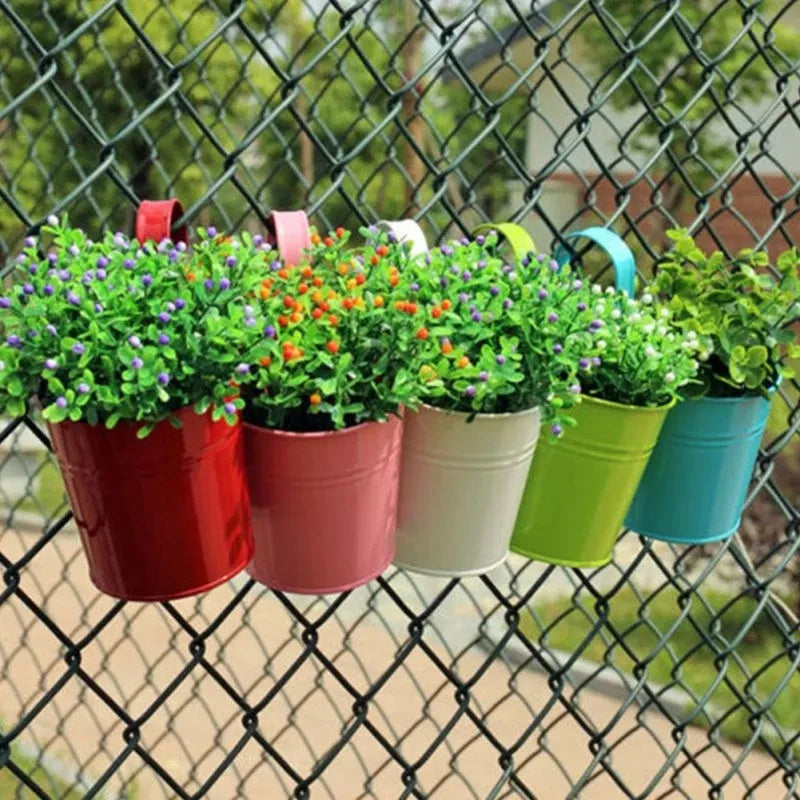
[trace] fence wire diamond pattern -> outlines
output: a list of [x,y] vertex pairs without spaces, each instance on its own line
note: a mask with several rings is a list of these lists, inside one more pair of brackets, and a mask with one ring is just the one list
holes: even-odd
[[[368,586],[342,596],[307,598],[271,592],[242,577],[198,599],[149,606],[112,601],[93,590],[38,415],[3,422],[0,434],[0,798],[612,798],[800,798],[800,719],[793,699],[800,688],[800,404],[797,384],[786,381],[775,400],[740,533],[729,542],[703,548],[673,548],[624,533],[609,566],[593,571],[567,570],[513,559],[487,577],[448,581],[391,570]],[[415,215],[434,241],[468,232],[480,221],[502,217],[523,221],[547,247],[577,223],[614,226],[637,252],[643,280],[669,226],[689,225],[705,243],[730,252],[755,245],[776,252],[797,240],[800,177],[792,165],[799,144],[800,3],[715,0],[537,2],[392,0],[354,2],[147,0],[0,0],[0,254],[4,259],[48,214],[66,211],[88,229],[129,228],[139,199],[179,195],[188,223],[259,229],[271,208],[306,207],[322,227]]]

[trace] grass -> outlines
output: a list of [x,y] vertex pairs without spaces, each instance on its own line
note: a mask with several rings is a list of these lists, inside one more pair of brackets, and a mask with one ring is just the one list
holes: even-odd
[[64,487],[62,478],[54,459],[45,455],[41,466],[32,482],[33,486],[32,492],[24,497],[18,507],[22,510],[39,513],[48,518],[54,516],[57,511],[64,509]]
[[[720,719],[723,735],[742,744],[752,737],[752,729],[738,697],[745,697],[752,709],[767,706],[772,722],[763,717],[762,737],[777,746],[800,730],[800,672],[786,651],[789,646],[798,647],[800,640],[796,634],[792,642],[784,642],[776,625],[751,597],[731,596],[704,590],[701,599],[693,595],[688,615],[678,621],[681,614],[677,590],[670,587],[639,600],[632,588],[625,587],[609,599],[607,628],[591,638],[579,656],[585,659],[610,665],[632,675],[646,665],[648,683],[687,687],[698,699],[708,692],[705,700],[695,700],[683,689],[687,711],[703,704],[714,708],[709,717],[699,716],[694,722],[707,727]],[[568,596],[535,605],[521,622],[522,630],[534,641],[571,653],[582,646],[598,618],[593,599],[584,597],[575,602]],[[609,627],[622,638],[630,653],[614,642],[608,633]],[[800,744],[793,745],[794,757],[800,757]],[[669,641],[661,647],[661,637]],[[724,657],[729,647],[732,655]],[[743,638],[736,640],[746,628]]]
[[[50,774],[42,767],[31,760],[12,753],[12,759],[16,766],[34,781],[51,797],[60,800],[81,800],[82,795],[77,792]],[[38,795],[23,784],[18,777],[7,768],[2,768],[0,772],[0,800],[37,800]]]

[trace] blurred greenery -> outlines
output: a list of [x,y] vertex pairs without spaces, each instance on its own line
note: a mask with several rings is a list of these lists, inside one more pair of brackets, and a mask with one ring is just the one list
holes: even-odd
[[[800,673],[787,652],[788,647],[796,648],[796,641],[786,644],[770,618],[762,611],[757,613],[757,603],[751,596],[738,596],[707,590],[700,592],[704,604],[693,596],[688,616],[676,625],[680,612],[677,589],[671,586],[640,599],[631,588],[625,587],[608,599],[608,624],[624,642],[630,654],[618,644],[609,644],[596,635],[581,653],[582,658],[616,667],[631,675],[638,664],[646,661],[648,681],[665,686],[679,683],[688,687],[699,698],[708,691],[708,705],[727,710],[737,704],[737,694],[746,697],[753,708],[765,704],[773,691],[777,691],[768,713],[788,738],[800,731],[800,705],[795,701],[800,689]],[[567,596],[535,604],[530,613],[522,616],[521,629],[533,641],[570,653],[582,645],[598,617],[592,599],[583,594],[577,599]],[[747,712],[740,708],[722,719],[720,729],[727,738],[740,743],[748,741],[752,734]],[[735,654],[718,663],[720,657],[746,626],[748,631],[733,649]],[[778,742],[778,734],[765,716],[763,734],[770,743]],[[701,715],[694,720],[696,724],[708,726],[710,721]],[[668,636],[669,642],[656,651],[661,638]],[[795,741],[792,748],[800,755],[800,742]],[[695,706],[686,695],[686,709]],[[721,676],[722,680],[714,687],[714,681]]]
[[[49,773],[42,766],[31,760],[16,754],[11,754],[15,765],[47,792],[47,796],[61,800],[80,800],[84,796]],[[35,800],[41,796],[29,789],[7,768],[0,768],[0,800]]]

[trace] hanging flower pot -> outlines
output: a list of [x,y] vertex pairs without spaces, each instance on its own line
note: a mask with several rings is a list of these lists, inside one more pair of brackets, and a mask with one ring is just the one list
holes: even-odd
[[213,420],[210,413],[199,415],[188,407],[174,414],[181,424],[180,430],[163,420],[145,440],[137,437],[138,424],[120,423],[110,431],[103,426],[69,421],[49,425],[51,438],[88,561],[91,580],[101,590],[115,597],[131,600],[163,601],[207,591],[245,569],[253,550],[248,496],[244,476],[244,456],[241,426]]
[[247,239],[216,237],[212,230],[199,231],[200,241],[189,249],[180,231],[169,236],[181,208],[176,201],[145,204],[135,227],[144,240],[130,239],[119,231],[91,242],[82,231],[49,218],[40,241],[30,237],[17,258],[18,278],[0,299],[5,337],[0,344],[0,411],[20,416],[35,400],[48,424],[95,583],[111,595],[133,600],[162,600],[202,592],[246,566],[252,546],[239,410],[244,407],[235,380],[250,349],[264,339],[249,302],[263,274],[264,252]]
[[538,448],[519,509],[511,545],[512,551],[533,559],[575,567],[597,567],[609,561],[624,518],[670,407],[633,407],[585,397],[572,413],[576,424],[556,440],[544,440]]
[[451,412],[424,405],[418,412],[408,414],[403,444],[402,475],[396,565],[428,574],[456,577],[483,573],[501,564],[507,556],[509,539],[539,433],[540,413],[538,408],[507,414],[478,414],[470,421],[467,412]]
[[727,538],[738,529],[759,446],[768,417],[771,399],[782,377],[792,378],[792,370],[782,365],[785,359],[800,356],[794,320],[800,316],[798,256],[794,248],[778,256],[775,273],[763,269],[769,262],[765,253],[747,252],[730,261],[719,252],[706,257],[685,231],[670,231],[676,247],[659,262],[654,289],[671,298],[676,324],[701,344],[700,396],[685,401],[670,412],[660,439],[634,499],[625,523],[637,532],[653,538],[681,544],[701,544]]
[[294,433],[246,425],[247,467],[256,539],[256,551],[248,572],[270,588],[291,592],[319,594],[347,591],[379,576],[391,562],[394,554],[400,447],[403,423],[395,416],[384,422],[365,423],[337,431]]
[[376,228],[366,231],[367,247],[357,250],[348,248],[349,233],[341,228],[324,237],[313,232],[310,247],[296,263],[276,261],[262,285],[254,312],[265,335],[241,379],[247,403],[246,450],[254,520],[255,552],[249,573],[268,587],[284,591],[317,594],[347,591],[375,578],[391,563],[394,551],[402,421],[398,416],[401,409],[418,398],[422,385],[411,364],[427,332],[408,302],[407,250]]
[[[578,311],[589,311],[594,350],[579,360],[581,402],[572,410],[573,427],[567,428],[559,438],[545,440],[538,446],[517,517],[511,544],[512,551],[539,560],[574,567],[597,567],[609,561],[625,516],[679,386],[689,381],[696,370],[689,347],[669,327],[669,310],[658,307],[646,292],[638,302],[632,298],[634,272],[632,255],[619,237],[605,229],[589,229],[567,236],[587,238],[607,250],[614,265],[618,289],[602,289],[583,278],[575,279],[573,294],[562,304],[563,313],[571,318]],[[568,260],[566,251],[556,252],[560,264]]]
[[[517,510],[536,445],[543,408],[550,419],[575,401],[570,389],[577,372],[577,355],[592,339],[587,329],[571,334],[573,320],[558,313],[562,300],[571,290],[572,279],[553,270],[545,256],[535,257],[533,242],[519,226],[500,224],[479,228],[475,239],[446,244],[409,266],[415,298],[435,327],[436,338],[428,343],[422,354],[421,376],[426,380],[426,404],[417,413],[407,413],[402,462],[396,565],[419,572],[457,578],[487,572],[505,560]],[[520,258],[515,268],[503,262],[500,233]]]
[[770,400],[759,396],[743,396],[736,398],[707,397],[680,403],[669,413],[660,438],[637,491],[625,523],[632,530],[649,537],[681,544],[703,544],[728,537],[738,529],[750,481],[769,412]]

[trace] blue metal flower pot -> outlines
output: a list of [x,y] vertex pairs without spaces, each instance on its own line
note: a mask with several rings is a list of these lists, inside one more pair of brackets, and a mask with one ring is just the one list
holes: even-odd
[[746,396],[737,398],[706,398],[684,401],[670,411],[625,521],[628,527],[645,536],[674,543],[696,545],[716,541],[732,535],[738,528],[755,462],[769,413],[770,400],[759,396]]

